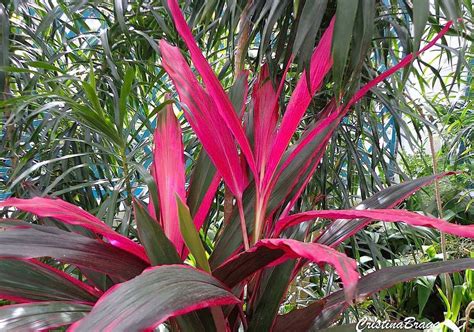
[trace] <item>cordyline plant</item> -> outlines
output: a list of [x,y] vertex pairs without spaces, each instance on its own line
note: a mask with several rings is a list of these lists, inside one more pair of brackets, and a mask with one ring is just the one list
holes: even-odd
[[[150,186],[150,202],[147,209],[138,201],[134,201],[135,217],[140,244],[116,232],[96,217],[69,203],[53,198],[9,199],[0,203],[0,207],[13,207],[42,218],[35,224],[9,218],[1,220],[0,250],[0,298],[18,303],[0,307],[0,330],[40,330],[69,325],[71,331],[131,331],[152,330],[164,322],[172,330],[192,331],[197,330],[301,331],[327,326],[352,302],[402,281],[425,275],[431,275],[474,268],[474,258],[388,268],[360,277],[355,261],[334,248],[373,221],[404,222],[413,226],[431,227],[458,236],[474,238],[474,227],[452,224],[442,220],[394,208],[416,190],[449,173],[422,178],[391,186],[349,210],[294,211],[295,203],[315,171],[331,136],[350,108],[374,86],[399,69],[409,64],[413,58],[431,46],[449,30],[451,22],[427,45],[415,55],[411,55],[364,86],[347,101],[330,102],[315,123],[290,147],[290,142],[314,94],[321,86],[332,65],[331,48],[334,18],[324,33],[312,56],[309,73],[303,73],[280,120],[279,97],[284,81],[275,89],[269,79],[268,67],[263,66],[253,87],[249,105],[244,105],[247,98],[247,73],[241,74],[238,95],[231,101],[198,47],[175,0],[169,0],[168,5],[178,31],[188,48],[194,65],[204,84],[199,82],[179,50],[162,39],[160,46],[163,66],[172,80],[179,95],[184,115],[202,144],[203,148],[187,189],[181,128],[170,105],[159,114],[154,139],[152,174],[156,186]],[[334,267],[344,288],[306,307],[278,316],[278,309],[289,284],[305,264],[310,262]],[[220,234],[209,259],[199,235],[221,180],[228,186],[236,200],[235,212]],[[304,242],[311,230],[309,222],[319,218],[335,220],[313,240]],[[191,253],[195,267],[184,263]],[[43,257],[54,258],[52,265],[38,259]],[[62,271],[58,267],[57,262],[68,264]]]

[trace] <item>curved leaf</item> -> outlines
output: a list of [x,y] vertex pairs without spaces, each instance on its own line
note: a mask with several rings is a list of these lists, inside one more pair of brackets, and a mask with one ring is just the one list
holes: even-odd
[[314,243],[306,243],[290,239],[263,239],[248,250],[233,257],[213,271],[213,275],[231,288],[235,286],[239,283],[259,270],[266,267],[280,264],[289,259],[305,258],[315,263],[321,264],[325,263],[333,266],[338,273],[345,287],[347,299],[351,299],[354,293],[359,276],[356,262],[342,253],[326,246]]
[[171,317],[182,315],[198,309],[216,306],[239,303],[240,301],[214,278],[207,274],[185,265],[169,265],[150,268],[136,278],[113,287],[104,295],[94,307],[89,315],[72,326],[70,331],[108,331],[151,330]]
[[59,270],[57,270],[47,265],[34,260],[7,259],[3,258],[0,261],[0,298],[11,300],[17,302],[44,301],[69,301],[94,303],[103,293]]
[[[445,273],[451,273],[474,268],[474,258],[466,258],[462,259],[408,265],[410,266],[400,266],[384,268],[369,274],[363,277],[359,280],[357,291],[357,297],[362,299],[370,295],[383,289],[389,288],[399,283],[407,281],[422,276],[437,275]],[[313,323],[312,331],[327,327],[347,306],[344,295],[342,291],[338,291],[325,298],[326,303],[325,308]]]
[[[358,210],[371,209],[394,208],[419,189],[432,183],[435,179],[439,179],[443,177],[456,174],[455,172],[448,172],[444,173],[420,178],[393,185],[382,190],[357,205],[354,209]],[[342,219],[332,222],[316,242],[328,245],[333,247],[336,246],[362,229],[371,221],[366,219],[358,220],[351,220]]]
[[374,210],[328,210],[310,211],[292,215],[277,222],[276,226],[275,233],[279,234],[288,227],[296,225],[300,223],[318,218],[339,219],[343,219],[368,218],[372,220],[378,220],[388,222],[404,222],[413,226],[419,226],[435,228],[443,232],[463,237],[474,238],[474,225],[465,226],[447,222],[441,219],[424,216],[420,214],[404,210],[388,209],[376,209]]
[[99,219],[76,206],[59,199],[37,197],[29,199],[10,198],[0,203],[0,207],[14,207],[20,210],[34,214],[40,217],[48,217],[56,219],[66,223],[83,227],[103,236],[108,239],[113,246],[120,248],[133,254],[140,258],[147,263],[148,261],[144,248],[126,237],[115,232]]
[[76,321],[84,317],[93,307],[83,304],[78,304],[67,302],[61,302],[46,302],[25,304],[9,305],[0,307],[0,330],[7,332],[8,331],[14,332],[23,331],[38,331],[47,330],[58,327],[71,324]]
[[19,222],[17,226],[7,225],[8,230],[0,232],[0,257],[28,258],[51,257],[61,261],[73,264],[115,276],[122,280],[127,280],[141,273],[148,265],[134,255],[113,246],[100,240],[90,238],[70,232],[63,231],[53,227],[41,226]]

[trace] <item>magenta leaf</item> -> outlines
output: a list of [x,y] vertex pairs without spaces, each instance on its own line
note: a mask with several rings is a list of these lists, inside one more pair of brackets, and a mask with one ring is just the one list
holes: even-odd
[[269,148],[273,142],[272,140],[274,135],[278,119],[278,95],[274,88],[270,79],[268,66],[266,63],[261,69],[258,80],[254,86],[252,95],[253,107],[254,148],[254,153],[260,177],[264,171],[270,150]]
[[215,104],[218,112],[226,125],[230,130],[238,143],[247,161],[250,168],[256,177],[257,173],[254,158],[248,141],[242,126],[241,122],[233,108],[231,101],[225,92],[216,76],[195,41],[191,31],[185,20],[183,15],[180,10],[176,0],[168,0],[167,2],[178,32],[185,42],[190,52],[192,61],[199,72],[201,76],[207,91]]
[[339,252],[329,247],[315,243],[306,243],[291,239],[263,239],[248,250],[232,257],[213,271],[213,275],[231,288],[234,287],[257,271],[263,268],[279,264],[289,259],[296,259],[303,258],[318,264],[328,264],[334,267],[343,282],[346,296],[348,300],[352,299],[354,294],[359,276],[356,263],[354,260]]
[[[370,209],[390,209],[395,207],[419,189],[430,184],[435,180],[447,176],[457,174],[454,172],[447,172],[439,174],[420,178],[393,185],[382,190],[358,204],[355,209],[359,210]],[[336,246],[362,229],[371,222],[371,220],[363,219],[352,220],[342,219],[333,221],[316,241],[316,242],[328,245],[332,247]]]
[[148,269],[139,276],[131,280],[115,286],[108,290],[92,309],[91,313],[71,327],[71,331],[151,331],[169,318],[185,314],[203,308],[239,303],[240,301],[217,280],[208,274],[186,265],[167,265]]
[[[154,135],[154,147],[153,154],[152,173],[158,188],[161,215],[158,219],[168,239],[173,243],[181,257],[184,258],[187,254],[179,228],[178,212],[176,202],[176,195],[184,200],[186,196],[185,185],[186,180],[185,175],[184,150],[182,139],[182,134],[180,125],[174,114],[172,105],[167,105],[165,109],[158,114],[157,125]],[[156,208],[151,203],[148,210],[153,214]]]
[[160,44],[163,66],[172,80],[180,97],[182,103],[184,103],[184,111],[186,118],[192,127],[219,173],[236,197],[241,197],[243,191],[248,184],[248,180],[240,161],[240,157],[232,135],[220,114],[212,111],[215,109],[215,100],[211,98],[201,86],[195,77],[182,55],[179,49],[170,45],[165,41],[161,39]]
[[308,107],[314,94],[321,86],[325,76],[331,68],[332,64],[331,47],[334,24],[334,17],[329,26],[324,33],[318,45],[313,53],[310,64],[310,88],[307,84],[306,72],[303,72],[291,97],[279,129],[275,137],[266,171],[265,179],[265,183],[269,182],[281,159],[306,110]]
[[26,199],[10,198],[0,203],[0,207],[14,207],[20,210],[31,213],[43,218],[46,217],[53,218],[68,224],[81,226],[103,236],[114,246],[124,250],[138,257],[144,261],[149,262],[143,247],[124,236],[117,233],[99,219],[85,211],[74,205],[66,202],[60,199],[56,199],[35,197],[30,199]]
[[275,230],[275,234],[280,234],[285,228],[318,218],[337,219],[346,219],[367,218],[373,220],[378,220],[388,222],[404,222],[410,225],[415,226],[429,227],[437,229],[443,232],[462,237],[474,238],[474,225],[465,226],[451,223],[441,219],[426,216],[416,213],[404,210],[390,209],[376,209],[372,210],[327,210],[311,211],[295,214],[288,217],[284,218],[277,222]]

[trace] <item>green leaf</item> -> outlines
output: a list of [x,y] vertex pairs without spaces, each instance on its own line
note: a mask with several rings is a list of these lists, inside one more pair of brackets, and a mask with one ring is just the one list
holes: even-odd
[[135,76],[135,71],[133,67],[129,67],[126,72],[124,77],[123,84],[121,88],[119,102],[119,122],[117,125],[119,129],[119,132],[121,132],[123,128],[127,113],[127,101],[128,97],[131,92],[132,86]]
[[358,1],[350,0],[337,0],[336,19],[334,30],[332,50],[334,63],[333,68],[333,77],[335,84],[336,96],[339,96],[342,88],[343,78],[349,50],[351,42],[358,5]]
[[436,276],[428,276],[424,277],[421,277],[417,280],[416,285],[417,283],[417,287],[418,309],[419,307],[418,315],[421,317],[424,309],[429,298],[432,293],[433,288],[436,280]]
[[414,29],[413,50],[414,52],[418,51],[420,44],[421,39],[428,19],[429,13],[429,0],[418,0],[413,2],[413,19]]
[[169,239],[165,235],[163,230],[159,223],[152,218],[140,203],[134,201],[135,218],[136,220],[139,238],[145,249],[151,263],[154,265],[179,264],[181,261],[176,249]]
[[308,54],[304,54],[303,63],[309,64],[310,59],[315,39],[324,15],[326,10],[327,0],[319,0],[317,1],[306,1],[299,21],[297,30],[294,42],[292,51],[294,55],[298,54],[301,47],[307,43],[310,44],[309,50]]
[[178,208],[178,213],[181,233],[186,244],[192,254],[196,260],[197,266],[205,271],[210,273],[211,270],[207,259],[205,250],[202,244],[201,239],[196,229],[194,224],[190,213],[188,208],[181,200],[178,196],[176,196]]

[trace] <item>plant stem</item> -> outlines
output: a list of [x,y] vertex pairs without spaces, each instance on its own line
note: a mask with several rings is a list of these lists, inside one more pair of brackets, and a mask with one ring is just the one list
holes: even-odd
[[245,216],[243,208],[242,198],[240,197],[238,198],[237,199],[237,203],[240,219],[242,234],[244,246],[244,249],[247,250],[249,249],[249,242],[247,229],[246,225]]
[[[248,1],[241,14],[239,20],[239,27],[240,35],[235,49],[234,64],[234,81],[236,80],[241,72],[244,68],[243,60],[245,56],[246,45],[248,41],[250,29],[250,21],[248,18],[248,13],[252,4],[252,0]],[[233,196],[231,191],[227,185],[225,185],[224,202],[224,224],[226,225],[230,220],[232,214],[233,208]]]
[[122,165],[125,181],[127,196],[125,201],[127,206],[130,207],[132,204],[132,191],[129,174],[129,170],[127,161],[126,150],[126,146],[122,147],[120,155],[121,159]]

